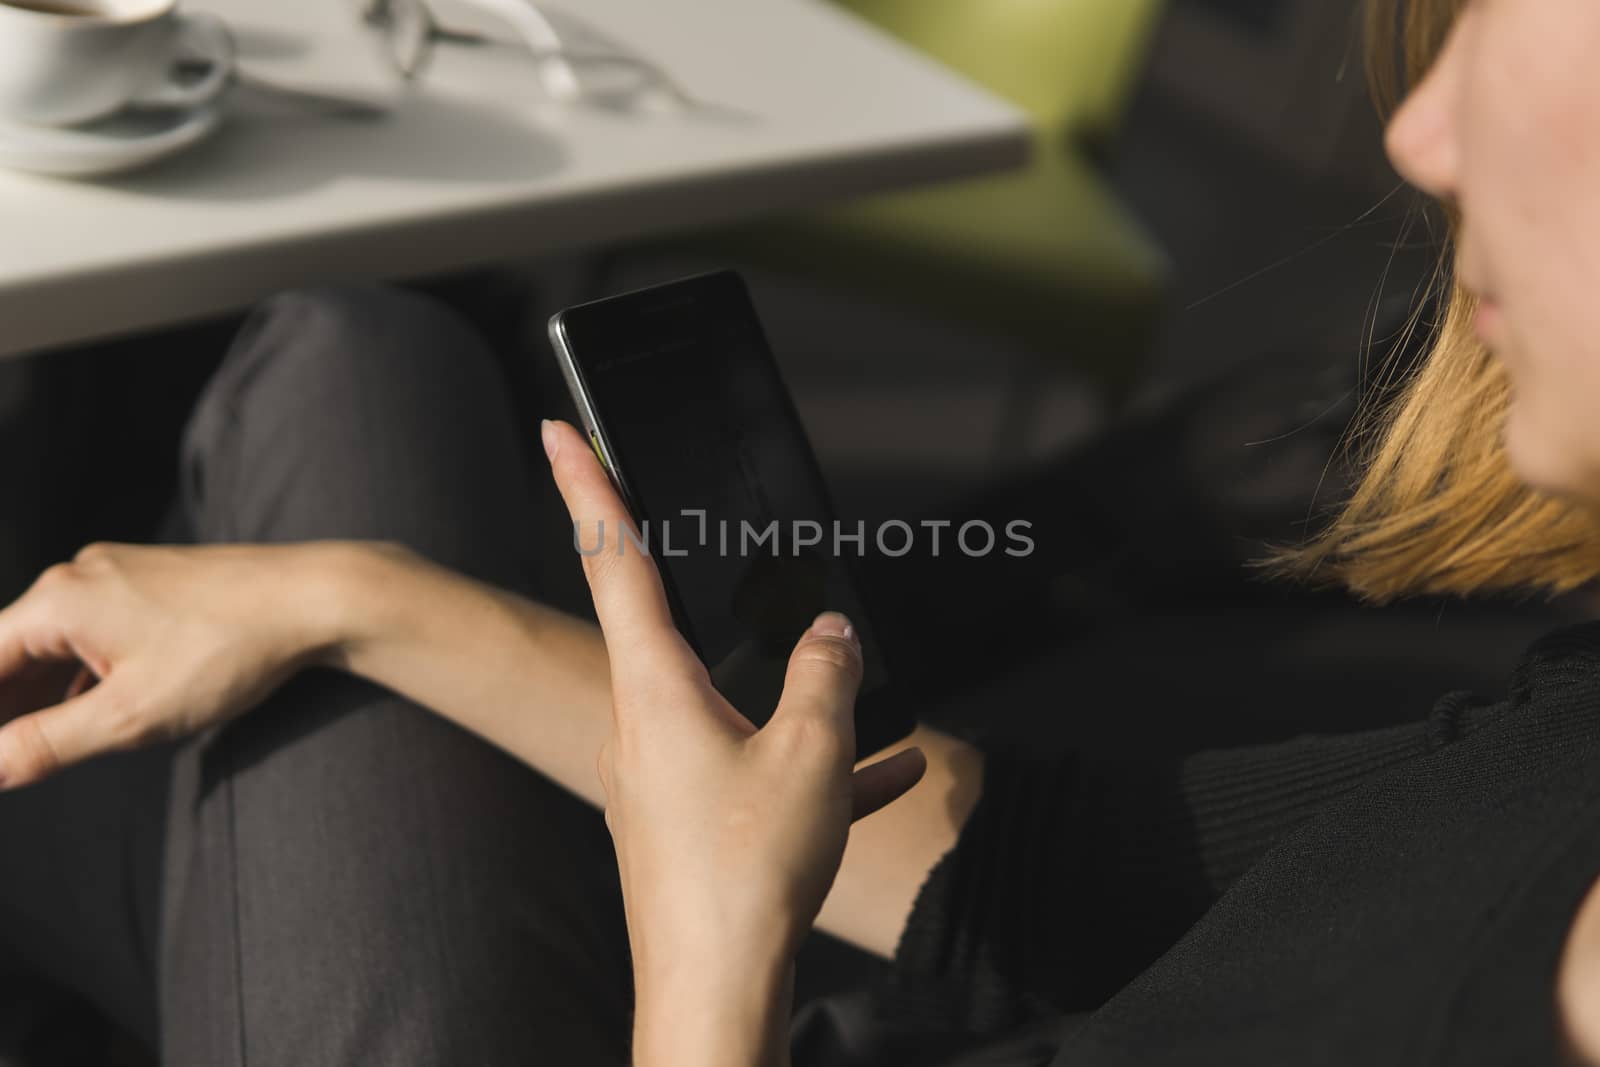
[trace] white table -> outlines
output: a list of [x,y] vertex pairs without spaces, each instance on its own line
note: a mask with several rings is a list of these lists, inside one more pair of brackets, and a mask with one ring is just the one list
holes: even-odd
[[[821,0],[561,0],[541,6],[564,33],[595,34],[657,63],[699,97],[748,112],[743,120],[716,114],[628,114],[544,103],[532,63],[517,47],[441,45],[421,87],[404,90],[349,0],[187,0],[226,17],[238,31],[245,71],[285,84],[382,100],[394,108],[389,119],[363,124],[317,116],[239,93],[224,127],[211,141],[150,171],[99,182],[72,182],[0,172],[0,355],[12,355],[179,322],[240,307],[278,288],[336,278],[402,278],[728,221],[911,183],[972,174],[1020,163],[1028,150],[1025,120],[1012,108]],[[440,3],[441,23],[486,23]]]

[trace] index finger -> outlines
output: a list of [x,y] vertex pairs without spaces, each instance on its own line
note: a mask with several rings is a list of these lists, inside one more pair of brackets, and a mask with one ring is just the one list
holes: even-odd
[[542,427],[542,437],[555,480],[575,526],[575,537],[602,631],[614,648],[692,662],[694,657],[677,631],[661,579],[627,510],[586,439],[573,427],[561,421],[546,420]]

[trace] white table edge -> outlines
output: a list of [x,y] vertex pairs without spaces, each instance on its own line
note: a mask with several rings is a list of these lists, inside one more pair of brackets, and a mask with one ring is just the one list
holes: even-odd
[[[248,275],[212,261],[237,258],[239,248],[216,257],[202,255],[173,262],[111,265],[86,274],[16,280],[0,294],[0,357],[15,357],[204,319],[238,310],[281,289],[342,280],[394,281],[498,262],[526,260],[614,241],[653,238],[748,217],[754,207],[767,214],[913,185],[976,176],[1022,165],[1031,151],[1031,132],[1020,113],[1013,123],[975,136],[969,130],[948,139],[892,144],[842,163],[835,159],[783,162],[781,177],[766,175],[754,197],[740,191],[761,168],[734,169],[717,177],[592,191],[551,204],[517,202],[400,224],[348,228],[276,239],[251,247]],[[93,317],[78,310],[84,291],[100,293]],[[586,222],[578,227],[562,224],[581,201]]]

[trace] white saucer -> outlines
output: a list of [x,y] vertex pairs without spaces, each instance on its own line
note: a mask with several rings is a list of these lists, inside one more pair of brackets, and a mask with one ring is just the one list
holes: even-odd
[[214,101],[191,110],[130,110],[80,126],[55,128],[30,126],[0,120],[0,167],[46,175],[84,177],[113,174],[144,166],[198,143],[215,130],[222,116],[221,101]]

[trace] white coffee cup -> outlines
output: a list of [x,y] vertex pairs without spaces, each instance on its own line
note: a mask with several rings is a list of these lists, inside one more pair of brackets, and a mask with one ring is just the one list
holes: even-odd
[[[234,63],[232,41],[225,25],[212,15],[178,14],[175,0],[0,0],[0,118],[33,125],[64,126],[84,123],[132,106],[185,108],[198,106],[218,97],[231,81]],[[189,81],[180,79],[180,66],[200,64],[206,73]]]

